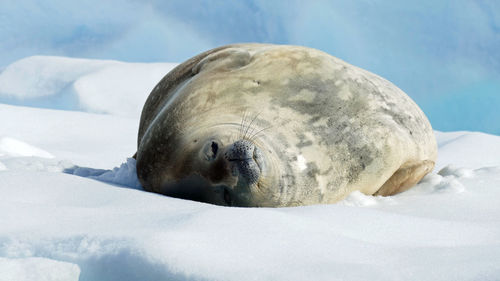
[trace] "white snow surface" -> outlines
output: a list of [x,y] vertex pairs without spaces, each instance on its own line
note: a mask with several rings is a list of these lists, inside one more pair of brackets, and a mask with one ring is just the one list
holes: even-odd
[[22,105],[71,110],[79,110],[97,113],[107,113],[120,116],[136,116],[140,115],[145,100],[150,92],[163,76],[177,65],[173,63],[127,63],[116,61],[71,58],[47,56],[33,56],[22,59],[11,64],[0,74],[0,102]]
[[[140,109],[151,88],[174,64],[129,64],[118,62],[82,60],[65,58],[34,57],[19,61],[33,68],[33,73],[24,68],[13,70],[12,65],[0,74],[0,100],[19,105],[0,104],[0,273],[0,280],[302,280],[500,280],[500,137],[476,132],[436,132],[439,148],[437,168],[413,189],[393,197],[374,197],[355,192],[338,204],[288,208],[243,208],[223,207],[168,197],[142,191],[135,174],[135,161],[130,158],[135,152]],[[49,68],[36,66],[41,59]]]

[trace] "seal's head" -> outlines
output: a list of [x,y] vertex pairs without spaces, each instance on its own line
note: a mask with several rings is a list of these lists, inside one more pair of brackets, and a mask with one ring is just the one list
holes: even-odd
[[[278,200],[275,188],[280,185],[275,157],[272,148],[267,145],[259,137],[232,137],[227,127],[232,125],[215,126],[210,135],[193,133],[188,136],[189,141],[180,142],[181,146],[173,148],[168,155],[173,167],[166,166],[161,175],[154,178],[162,178],[160,193],[175,197],[228,206],[272,206],[277,204],[272,200]],[[143,182],[149,182],[143,178]]]

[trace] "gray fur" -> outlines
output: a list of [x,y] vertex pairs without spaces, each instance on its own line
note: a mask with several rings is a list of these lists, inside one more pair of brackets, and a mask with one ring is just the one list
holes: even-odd
[[[397,171],[409,163],[434,163],[438,151],[432,129],[425,115],[409,97],[394,85],[379,76],[353,66],[320,51],[303,47],[259,44],[240,44],[221,47],[201,54],[180,65],[164,77],[151,93],[144,107],[139,130],[137,160],[138,177],[146,190],[175,196],[171,186],[182,189],[183,178],[197,179],[186,184],[186,190],[194,186],[206,194],[191,199],[226,205],[230,196],[231,205],[248,206],[287,206],[337,202],[356,189],[372,195]],[[259,151],[259,161],[253,158],[236,166],[221,156],[207,162],[201,161],[200,151],[215,139],[220,145],[221,152],[234,153],[235,144],[248,142]]]

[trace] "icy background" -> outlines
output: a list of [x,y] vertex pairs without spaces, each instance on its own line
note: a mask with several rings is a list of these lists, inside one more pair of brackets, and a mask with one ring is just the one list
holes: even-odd
[[37,56],[14,62],[0,76],[0,89],[11,94],[0,97],[19,102],[17,106],[0,103],[0,234],[0,281],[63,280],[99,281],[108,280],[341,280],[499,280],[500,273],[500,137],[477,132],[436,132],[439,148],[439,156],[435,170],[413,189],[393,197],[374,197],[355,192],[338,204],[288,208],[236,208],[215,206],[144,192],[137,181],[134,159],[129,159],[135,152],[140,109],[147,95],[160,77],[175,65],[164,63],[132,63]]
[[202,51],[224,44],[239,42],[262,42],[303,45],[320,49],[351,63],[383,76],[407,92],[424,110],[435,128],[442,131],[475,130],[500,135],[500,116],[497,112],[500,105],[500,2],[495,0],[471,0],[375,1],[371,0],[351,1],[344,0],[324,1],[223,0],[219,1],[195,0],[191,1],[131,0],[87,0],[77,1],[55,0],[0,0],[0,69],[19,59],[33,55],[51,55],[118,60],[133,62],[180,62]]
[[[500,161],[500,66],[500,5],[494,1],[420,1],[416,3],[392,1],[219,1],[216,5],[208,1],[62,1],[0,0],[0,194],[0,281],[63,280],[99,281],[104,280],[500,280]],[[389,79],[408,93],[427,113],[434,128],[447,132],[435,131],[440,151],[435,170],[413,189],[393,197],[374,197],[355,192],[339,204],[277,209],[261,208],[227,208],[171,198],[142,191],[135,175],[135,161],[129,158],[135,153],[140,110],[151,89],[175,64],[201,51],[223,44],[244,41],[298,44],[318,48]]]

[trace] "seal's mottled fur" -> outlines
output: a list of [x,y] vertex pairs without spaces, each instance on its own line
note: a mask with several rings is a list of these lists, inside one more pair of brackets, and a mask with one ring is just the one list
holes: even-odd
[[[153,90],[147,100],[142,113],[138,138],[137,167],[138,177],[146,190],[173,196],[224,205],[251,206],[290,206],[337,202],[356,189],[367,194],[388,195],[403,191],[412,186],[433,168],[437,153],[436,143],[431,126],[422,111],[404,92],[383,78],[349,64],[318,50],[295,46],[258,44],[239,44],[220,47],[201,54],[181,64],[165,76]],[[247,147],[235,159],[231,157],[243,140]]]

